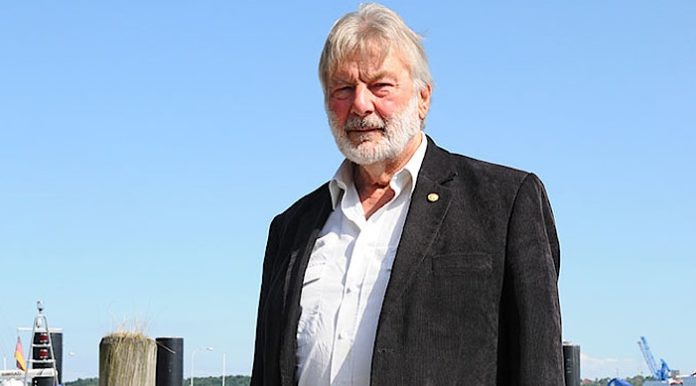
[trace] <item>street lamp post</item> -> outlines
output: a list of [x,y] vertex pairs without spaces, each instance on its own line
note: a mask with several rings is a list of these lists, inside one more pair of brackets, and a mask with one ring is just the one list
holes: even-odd
[[222,358],[222,386],[225,386],[225,374],[226,368],[225,370],[226,364],[226,353],[223,353]]
[[199,351],[204,351],[202,350],[209,351],[213,351],[213,347],[204,347],[200,348],[197,348],[192,352],[191,357],[191,371],[190,378],[191,376],[190,382],[190,386],[194,386],[194,364],[195,354]]

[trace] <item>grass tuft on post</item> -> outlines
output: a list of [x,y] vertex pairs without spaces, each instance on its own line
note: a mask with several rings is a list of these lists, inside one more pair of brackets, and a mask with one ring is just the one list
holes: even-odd
[[117,332],[102,338],[100,345],[99,368],[99,386],[129,386],[133,385],[146,386],[154,386],[156,374],[156,341],[139,332]]

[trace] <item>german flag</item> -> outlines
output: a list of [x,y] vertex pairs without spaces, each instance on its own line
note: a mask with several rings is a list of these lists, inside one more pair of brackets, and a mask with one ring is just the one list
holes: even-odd
[[26,362],[24,356],[21,341],[19,337],[18,336],[17,340],[14,356],[16,360],[16,364],[17,368],[21,370],[26,372],[27,370]]

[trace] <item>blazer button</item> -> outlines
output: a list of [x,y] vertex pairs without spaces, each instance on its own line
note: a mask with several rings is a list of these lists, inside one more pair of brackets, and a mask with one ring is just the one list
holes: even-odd
[[439,200],[439,194],[435,193],[429,193],[427,196],[427,200],[432,203],[433,203]]

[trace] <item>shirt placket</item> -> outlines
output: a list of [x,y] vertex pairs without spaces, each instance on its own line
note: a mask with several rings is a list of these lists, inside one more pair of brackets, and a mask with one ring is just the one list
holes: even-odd
[[366,228],[367,225],[361,211],[361,204],[350,208],[343,208],[345,217],[355,226],[356,234],[352,250],[347,259],[346,273],[344,278],[342,298],[337,313],[333,341],[333,350],[330,369],[331,373],[332,385],[352,385],[352,353],[355,329],[359,316],[359,307],[360,293],[365,274],[366,264],[364,257],[367,245],[365,239],[369,232]]

